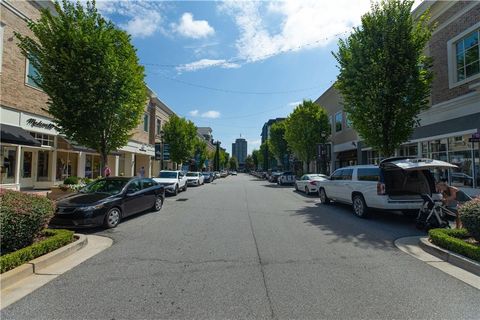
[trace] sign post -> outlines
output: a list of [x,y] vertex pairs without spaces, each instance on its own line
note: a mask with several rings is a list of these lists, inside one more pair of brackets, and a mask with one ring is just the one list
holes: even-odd
[[473,179],[472,183],[472,187],[475,188],[477,187],[477,177],[475,157],[475,142],[477,142],[479,147],[479,155],[480,153],[480,129],[477,129],[477,133],[473,133],[471,138],[469,138],[469,142],[471,142],[472,146],[472,175]]

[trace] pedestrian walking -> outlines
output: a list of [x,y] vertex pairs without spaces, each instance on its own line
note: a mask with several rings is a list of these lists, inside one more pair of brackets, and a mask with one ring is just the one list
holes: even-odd
[[104,177],[109,177],[111,174],[111,169],[107,166],[109,165],[106,165],[104,171]]
[[139,171],[139,177],[141,177],[141,178],[145,177],[145,168],[142,166]]

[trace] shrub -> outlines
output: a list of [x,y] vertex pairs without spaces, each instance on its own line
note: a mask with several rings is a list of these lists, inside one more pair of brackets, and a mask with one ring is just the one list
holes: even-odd
[[67,230],[57,230],[47,229],[42,234],[48,238],[14,252],[0,256],[0,273],[2,273],[12,269],[38,257],[55,250],[73,241],[74,232]]
[[67,177],[64,181],[63,184],[66,185],[75,185],[79,183],[79,178],[74,176],[69,176],[71,177]]
[[0,201],[1,205],[0,212],[0,232],[1,254],[3,254],[20,249],[29,245],[39,236],[42,230],[46,228],[50,220],[54,216],[55,207],[53,202],[45,197],[9,190],[0,190]]
[[461,206],[460,205],[459,211],[460,219],[463,225],[468,231],[470,234],[476,241],[480,241],[480,197],[479,197],[467,202]]
[[480,261],[480,247],[462,240],[462,238],[466,238],[470,235],[467,229],[431,229],[429,232],[429,236],[432,242],[436,245],[443,248],[460,254],[477,261]]

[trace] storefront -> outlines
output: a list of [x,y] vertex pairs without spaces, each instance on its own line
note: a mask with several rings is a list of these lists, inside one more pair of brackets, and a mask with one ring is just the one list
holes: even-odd
[[[0,187],[14,189],[47,189],[55,185],[61,184],[68,177],[72,176],[94,178],[102,177],[101,156],[94,150],[81,146],[60,135],[55,129],[54,123],[48,118],[30,114],[7,108],[1,107],[2,120],[1,127],[0,165]],[[132,141],[128,141],[128,145],[117,152],[111,153],[108,157],[108,163],[113,175],[135,176],[139,174],[142,166],[146,176],[150,177],[152,173],[154,150],[153,146]]]

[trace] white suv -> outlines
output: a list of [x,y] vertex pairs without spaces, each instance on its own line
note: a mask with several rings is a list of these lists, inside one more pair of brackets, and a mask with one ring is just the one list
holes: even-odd
[[184,172],[180,171],[176,171],[162,170],[156,178],[152,179],[165,187],[165,191],[172,194],[177,195],[180,190],[186,191],[188,186],[187,185],[187,178]]
[[441,195],[436,192],[434,177],[429,170],[435,168],[455,168],[457,167],[446,162],[431,159],[409,158],[402,157],[386,159],[381,162],[380,166],[366,165],[353,166],[337,169],[327,181],[317,181],[320,199],[323,204],[328,204],[331,200],[351,204],[355,214],[360,217],[366,217],[369,209],[394,210],[399,210],[406,213],[414,211],[418,211],[423,202],[421,195],[426,194],[431,195],[434,200],[441,201]]

